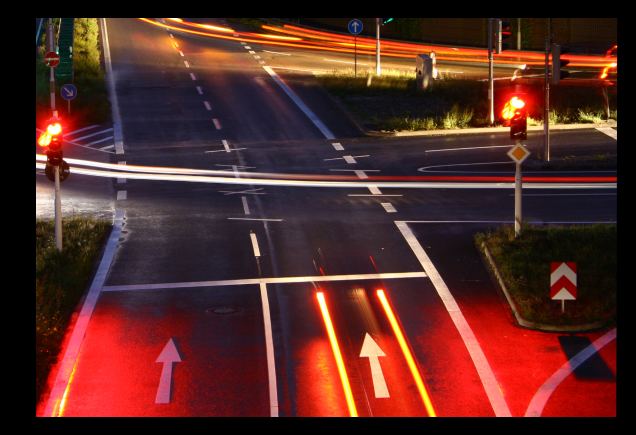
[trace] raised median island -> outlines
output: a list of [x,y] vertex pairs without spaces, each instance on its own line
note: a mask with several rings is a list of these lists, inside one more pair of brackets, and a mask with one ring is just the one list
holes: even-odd
[[[552,331],[578,331],[598,329],[612,325],[616,322],[617,258],[617,229],[615,224],[597,224],[570,226],[524,226],[520,236],[515,239],[513,226],[505,226],[488,233],[475,234],[475,241],[494,277],[502,289],[519,324],[529,328]],[[553,300],[550,296],[552,262],[572,262],[576,264],[576,300]]]

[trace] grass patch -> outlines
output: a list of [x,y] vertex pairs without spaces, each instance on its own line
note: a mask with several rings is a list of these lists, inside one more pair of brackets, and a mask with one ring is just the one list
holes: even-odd
[[[384,71],[381,77],[359,74],[356,78],[352,71],[318,75],[317,79],[324,88],[343,103],[360,125],[370,130],[390,131],[407,130],[453,129],[489,126],[488,86],[487,82],[454,78],[447,76],[433,82],[430,88],[422,92],[416,90],[415,74]],[[551,125],[587,122],[601,122],[605,120],[602,95],[597,88],[571,88],[560,86],[551,90],[551,100],[550,121]],[[542,86],[528,86],[525,90],[530,100],[536,102],[530,109],[528,125],[543,125],[543,90]],[[495,89],[495,112],[497,117],[504,103],[503,98],[512,92],[511,84],[497,81]],[[616,107],[616,95],[610,93],[610,107]],[[616,110],[612,110],[609,118],[616,119]],[[496,120],[495,125],[501,125],[503,120]]]
[[88,286],[95,265],[103,244],[111,228],[111,223],[105,220],[97,220],[92,218],[75,217],[63,220],[63,252],[58,252],[55,246],[54,224],[52,220],[36,220],[36,278],[35,282],[36,322],[36,397],[39,398],[45,387],[51,366],[55,363],[70,317]]
[[[71,116],[68,115],[68,103],[60,97],[60,87],[65,84],[56,80],[56,98],[55,102],[59,115],[64,118],[71,118],[70,124],[79,125],[108,122],[111,118],[111,110],[103,68],[101,62],[101,47],[99,35],[99,26],[96,18],[75,18],[74,25],[73,61],[74,77],[73,82],[78,90],[77,97],[71,101]],[[41,117],[46,118],[50,117],[50,108],[49,69],[43,64],[43,57],[47,49],[46,36],[38,50],[36,64],[36,113]]]
[[[482,242],[486,243],[500,274],[509,293],[514,300],[520,315],[528,321],[559,326],[585,324],[595,322],[614,323],[616,319],[617,232],[616,225],[597,224],[593,225],[561,226],[524,226],[521,235],[515,240],[513,226],[504,226],[488,233],[479,233],[475,235],[475,241],[480,251]],[[549,299],[550,281],[550,265],[551,261],[574,261],[577,265],[577,301],[565,301],[565,312],[561,313],[561,302]]]

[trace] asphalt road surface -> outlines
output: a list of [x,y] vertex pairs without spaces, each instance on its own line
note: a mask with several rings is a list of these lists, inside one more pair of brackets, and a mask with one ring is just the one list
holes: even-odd
[[[472,234],[514,220],[512,189],[438,189],[329,188],[206,184],[135,180],[111,180],[111,203],[95,205],[107,211],[112,207],[124,215],[104,284],[88,301],[90,318],[76,320],[74,328],[84,327],[77,352],[66,352],[51,378],[51,393],[39,404],[38,415],[107,416],[522,416],[532,412],[547,416],[614,416],[616,412],[616,344],[606,331],[571,334],[544,333],[515,326],[510,311],[473,245]],[[511,144],[506,134],[404,138],[366,138],[319,88],[281,68],[261,48],[235,42],[184,37],[133,19],[107,19],[108,37],[124,138],[123,154],[107,154],[113,163],[227,170],[230,175],[259,172],[357,176],[361,180],[380,175],[411,176],[431,174],[514,173],[506,153]],[[524,220],[542,223],[616,222],[616,189],[530,189],[524,192]],[[592,128],[552,133],[553,155],[616,153],[616,139]],[[572,373],[561,381],[547,382],[576,353],[597,339],[605,340],[586,370]],[[541,137],[530,132],[527,148],[539,153]],[[313,116],[309,116],[278,83],[282,80]],[[572,397],[580,399],[576,408],[570,406]],[[75,176],[80,184],[90,177]],[[73,347],[71,336],[65,350]]]

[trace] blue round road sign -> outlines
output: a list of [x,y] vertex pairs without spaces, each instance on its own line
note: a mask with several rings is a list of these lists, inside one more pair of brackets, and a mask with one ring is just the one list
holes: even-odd
[[363,25],[361,21],[358,19],[352,19],[348,24],[348,29],[351,34],[357,35],[361,33],[363,29]]
[[69,101],[74,99],[77,95],[77,89],[75,85],[71,84],[65,84],[61,87],[60,91],[61,97],[65,100]]

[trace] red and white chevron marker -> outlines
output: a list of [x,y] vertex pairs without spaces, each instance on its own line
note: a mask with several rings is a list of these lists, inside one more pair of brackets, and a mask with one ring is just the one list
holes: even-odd
[[564,310],[564,300],[576,300],[577,294],[577,284],[576,263],[572,262],[551,262],[550,291],[550,296],[552,300],[562,300],[562,313]]

